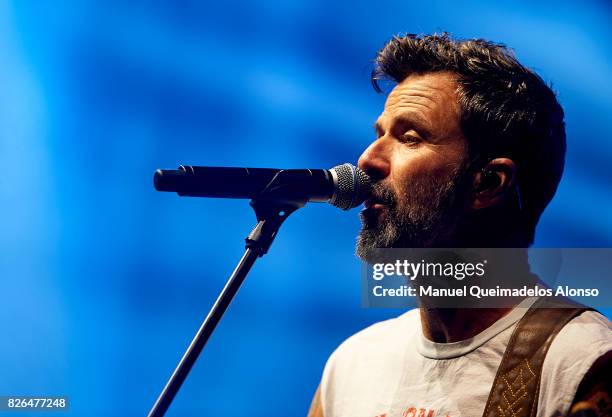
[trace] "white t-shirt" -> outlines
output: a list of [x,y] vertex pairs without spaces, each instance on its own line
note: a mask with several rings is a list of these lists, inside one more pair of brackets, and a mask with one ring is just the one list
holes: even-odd
[[[453,343],[434,343],[423,336],[418,308],[396,318],[377,323],[357,333],[342,343],[330,357],[325,367],[321,383],[321,400],[325,417],[481,417],[494,379],[507,344],[516,325],[535,299],[527,299],[508,314],[473,338]],[[570,321],[558,334],[551,345],[543,365],[538,407],[538,417],[566,416],[579,384],[596,359],[612,349],[612,323],[599,313],[587,311]]]

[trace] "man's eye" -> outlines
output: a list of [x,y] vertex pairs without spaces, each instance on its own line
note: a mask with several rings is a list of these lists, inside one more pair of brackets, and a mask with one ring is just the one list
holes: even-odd
[[409,144],[416,143],[420,142],[420,138],[414,135],[409,134],[405,134],[401,136],[400,137],[400,141],[403,143],[407,143]]

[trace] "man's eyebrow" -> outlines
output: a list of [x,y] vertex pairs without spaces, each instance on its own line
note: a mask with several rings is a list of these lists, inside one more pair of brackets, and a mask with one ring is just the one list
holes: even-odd
[[378,135],[383,130],[381,125],[380,120],[376,120],[374,124],[373,125],[374,132]]
[[431,130],[430,123],[425,119],[421,117],[413,115],[403,114],[405,115],[400,115],[395,118],[394,124],[402,123],[407,125],[412,126],[420,133],[426,136],[431,135]]
[[[405,124],[413,127],[426,138],[431,135],[430,123],[422,117],[414,115],[403,114],[398,116],[394,118],[393,123],[392,129],[399,124]],[[378,135],[383,131],[382,125],[379,118],[373,125],[374,133]]]

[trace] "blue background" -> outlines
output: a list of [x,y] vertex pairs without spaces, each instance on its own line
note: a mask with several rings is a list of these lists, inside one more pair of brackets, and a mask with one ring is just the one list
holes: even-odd
[[[72,416],[145,416],[243,250],[243,240],[255,221],[246,201],[190,199],[155,192],[151,183],[154,170],[183,164],[276,167],[329,167],[345,161],[354,162],[373,137],[371,126],[385,101],[368,84],[373,55],[391,35],[401,32],[424,33],[446,30],[460,37],[482,37],[512,45],[520,59],[554,84],[567,115],[568,153],[566,172],[557,196],[542,218],[537,238],[537,246],[612,247],[611,133],[611,6],[605,1],[561,2],[452,2],[404,2],[244,1],[199,2],[163,1],[0,2],[0,182],[2,210],[0,241],[0,395],[69,395]],[[374,322],[400,312],[360,309],[359,264],[352,252],[359,225],[357,210],[345,214],[330,206],[311,204],[288,220],[268,255],[257,264],[174,402],[168,416],[305,415],[327,357],[345,337]]]

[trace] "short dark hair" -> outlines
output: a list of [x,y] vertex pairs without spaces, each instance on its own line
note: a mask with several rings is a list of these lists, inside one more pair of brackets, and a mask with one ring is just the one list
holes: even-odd
[[372,83],[377,92],[381,92],[378,80],[389,79],[398,83],[410,75],[447,71],[456,74],[457,78],[462,130],[467,139],[470,158],[483,164],[496,157],[509,157],[517,164],[517,177],[522,203],[520,221],[526,233],[527,244],[533,243],[535,228],[541,214],[554,195],[563,171],[566,147],[564,113],[552,89],[536,73],[522,65],[505,45],[481,39],[460,40],[454,39],[447,33],[420,36],[412,34],[393,37],[377,54],[372,75]]

